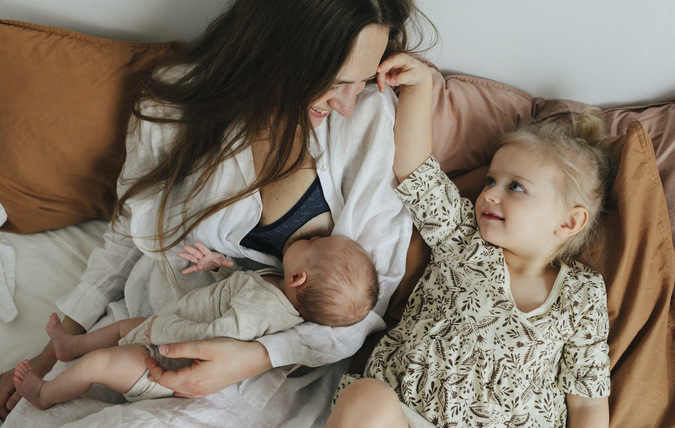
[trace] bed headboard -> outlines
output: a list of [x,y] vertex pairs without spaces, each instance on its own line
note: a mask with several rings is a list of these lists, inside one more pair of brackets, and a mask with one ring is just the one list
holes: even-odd
[[[669,0],[609,0],[590,2],[586,0],[570,0],[562,2],[484,0],[479,2],[448,0],[417,0],[420,7],[432,20],[439,31],[440,41],[426,56],[444,72],[475,75],[506,83],[539,97],[571,99],[589,104],[604,106],[635,104],[675,97],[675,56],[671,55],[675,32],[675,3]],[[191,40],[228,4],[230,0],[203,0],[187,2],[183,0],[118,0],[113,2],[106,0],[0,0],[0,17],[60,27],[93,35],[124,40],[152,41]]]

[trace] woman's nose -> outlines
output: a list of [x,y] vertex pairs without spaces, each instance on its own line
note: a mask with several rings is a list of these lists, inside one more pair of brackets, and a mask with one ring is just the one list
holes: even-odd
[[353,114],[357,95],[363,90],[365,83],[359,83],[357,84],[347,84],[342,87],[336,92],[334,97],[329,101],[329,105],[343,117],[348,117]]

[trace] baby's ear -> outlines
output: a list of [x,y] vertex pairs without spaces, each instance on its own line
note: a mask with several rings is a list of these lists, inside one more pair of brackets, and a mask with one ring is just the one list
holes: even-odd
[[304,285],[307,279],[307,273],[304,271],[299,271],[301,272],[291,274],[289,280],[288,286],[292,288],[297,287]]
[[571,209],[558,227],[555,232],[556,235],[563,238],[568,238],[574,236],[584,228],[588,221],[589,215],[585,208],[577,206]]

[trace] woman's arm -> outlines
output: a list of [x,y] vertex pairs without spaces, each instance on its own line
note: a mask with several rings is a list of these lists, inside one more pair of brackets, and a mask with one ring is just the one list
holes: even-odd
[[566,399],[568,414],[567,428],[598,428],[609,427],[609,406],[607,397],[601,398],[591,398],[583,397],[572,394],[566,394]]

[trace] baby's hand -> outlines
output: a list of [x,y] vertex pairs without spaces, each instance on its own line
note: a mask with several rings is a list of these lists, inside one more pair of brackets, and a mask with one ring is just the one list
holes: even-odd
[[418,59],[408,54],[403,53],[399,53],[391,56],[382,62],[377,69],[377,80],[379,91],[384,92],[386,83],[392,86],[417,86],[426,81],[431,82],[431,73],[428,67]]
[[154,315],[151,319],[149,323],[147,328],[144,333],[146,337],[145,341],[146,345],[151,345],[153,344],[151,338],[151,332],[154,321],[156,320],[158,316]]
[[182,273],[186,274],[198,271],[208,271],[217,269],[220,267],[231,267],[235,264],[222,254],[211,250],[196,241],[195,248],[186,245],[182,248],[187,252],[185,253],[178,252],[178,256],[187,260],[194,264],[183,270]]

